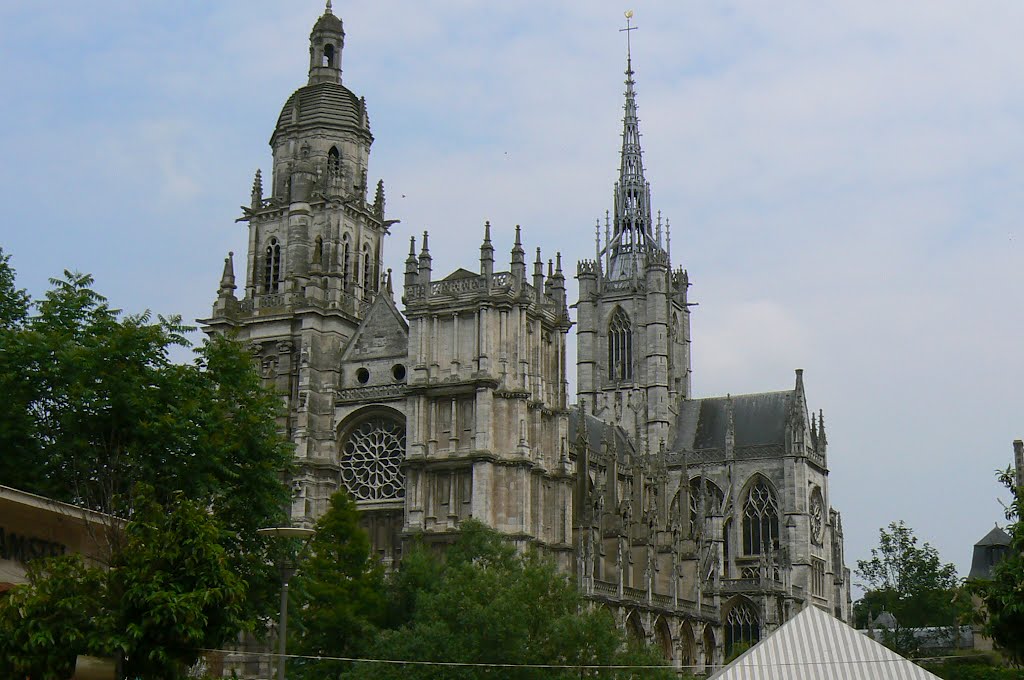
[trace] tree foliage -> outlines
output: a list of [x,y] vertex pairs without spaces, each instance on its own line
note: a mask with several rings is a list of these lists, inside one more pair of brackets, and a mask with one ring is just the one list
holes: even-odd
[[[396,579],[399,587],[392,591],[392,613],[395,618],[408,617],[398,627],[382,630],[367,650],[373,658],[480,664],[510,664],[502,668],[462,666],[359,663],[342,678],[471,679],[486,677],[519,678],[574,678],[593,673],[579,669],[579,665],[662,665],[665,661],[651,648],[629,643],[606,611],[592,608],[583,601],[575,585],[549,560],[534,553],[520,554],[499,534],[472,520],[463,523],[459,538],[440,560],[423,547],[413,550]],[[643,671],[615,670],[601,671],[601,678],[650,677],[676,677],[669,670],[648,669]],[[556,664],[575,668],[542,670],[518,667],[523,664]],[[416,573],[402,575],[408,563]]]
[[76,654],[104,655],[112,651],[113,646],[108,629],[94,625],[106,601],[106,578],[103,570],[86,566],[78,554],[30,562],[27,571],[27,584],[13,588],[5,597],[0,597],[0,677],[11,678],[33,677],[43,680],[64,680],[73,674]]
[[126,527],[126,540],[110,569],[84,564],[80,556],[67,556],[30,563],[28,584],[14,588],[8,597],[0,601],[0,676],[64,679],[71,675],[76,655],[122,656],[127,677],[181,679],[200,656],[200,649],[220,646],[233,637],[244,624],[245,583],[231,569],[226,551],[220,543],[221,529],[217,521],[201,506],[177,493],[167,506],[155,502],[151,487],[140,486],[136,498],[136,514]]
[[92,277],[67,271],[28,312],[29,299],[13,289],[13,272],[0,255],[0,310],[15,310],[0,321],[0,388],[7,402],[0,412],[0,483],[121,517],[132,515],[132,490],[139,481],[153,484],[155,501],[166,504],[179,492],[209,508],[221,521],[225,532],[222,538],[237,571],[246,579],[272,580],[254,530],[278,522],[289,497],[281,479],[291,460],[290,445],[277,433],[276,419],[282,404],[272,392],[263,388],[250,357],[240,343],[222,336],[208,338],[196,350],[193,364],[174,364],[168,355],[173,347],[190,347],[179,317],[153,319],[149,313],[123,315],[92,289]]
[[[262,388],[251,361],[239,344],[221,336],[204,341],[193,364],[172,364],[168,354],[173,347],[190,347],[180,317],[153,317],[148,313],[123,315],[92,289],[91,276],[66,271],[63,279],[51,279],[52,287],[34,307],[34,315],[16,314],[0,323],[0,381],[8,401],[0,417],[0,446],[19,451],[28,465],[5,471],[4,483],[96,510],[127,516],[136,482],[157,480],[156,498],[165,503],[178,489],[206,502],[233,527],[254,526],[277,514],[287,498],[279,476],[290,460],[289,448],[276,432],[275,417],[281,405],[274,395]],[[4,287],[6,262],[0,269],[0,298],[11,298],[10,286]]]
[[[324,656],[357,656],[366,650],[369,642],[386,621],[387,613],[383,568],[371,555],[369,537],[359,526],[359,518],[355,505],[343,490],[332,495],[329,509],[317,522],[315,534],[308,547],[308,557],[302,561],[291,588],[293,593],[289,629],[292,639],[288,651],[301,655]],[[296,660],[289,663],[289,674],[301,678],[337,677],[343,666],[337,662],[323,661],[310,663]]]
[[923,641],[927,642],[924,636],[911,630],[927,627],[948,627],[957,625],[960,617],[966,612],[957,602],[958,577],[953,563],[942,563],[937,550],[927,542],[919,545],[913,530],[901,520],[879,530],[879,547],[871,549],[871,560],[858,560],[856,572],[867,584],[864,597],[856,605],[854,614],[856,626],[866,628],[870,618],[886,611],[895,616],[896,626],[892,630],[881,631],[881,641],[903,655],[915,655]]
[[[193,621],[179,621],[175,612],[168,615],[182,625],[202,625],[216,638],[226,629],[249,625],[276,610],[277,576],[257,527],[279,524],[289,495],[283,479],[292,459],[291,447],[276,429],[281,400],[262,385],[249,354],[239,342],[221,335],[203,340],[190,364],[175,364],[170,357],[172,349],[191,346],[180,318],[121,314],[94,290],[91,276],[66,271],[37,302],[16,288],[8,257],[0,250],[0,391],[6,400],[0,416],[0,483],[133,521],[134,532],[141,532],[151,507],[179,508],[181,526],[160,529],[170,535],[191,525],[208,531],[194,544],[184,535],[168,538],[161,554],[147,539],[144,550],[128,553],[132,532],[110,531],[105,562],[124,577],[137,569],[139,583],[104,582],[137,609],[107,607],[125,632],[115,645],[132,649],[155,633],[149,619],[134,618],[159,606],[197,616],[192,596],[214,601],[236,587],[221,579],[217,595],[189,575],[191,567],[167,576],[193,590],[177,592],[148,583],[135,559],[154,559],[154,571],[176,560],[225,559],[225,570],[248,589],[239,614],[226,600]],[[59,588],[75,582],[75,568],[56,566],[36,573],[32,594],[71,594]],[[33,639],[65,635],[54,619],[51,632],[35,631]],[[209,516],[212,525],[202,525],[188,508]],[[151,485],[145,495],[134,492],[140,482]],[[172,663],[169,656],[153,663]]]
[[1011,538],[1010,550],[993,568],[991,580],[968,581],[967,589],[982,600],[983,606],[976,611],[977,618],[984,626],[985,632],[1012,661],[1019,665],[1024,664],[1024,487],[1016,487],[1012,468],[999,473],[999,481],[1013,493],[1013,502],[1007,507],[1006,518],[1012,522],[1008,528]]

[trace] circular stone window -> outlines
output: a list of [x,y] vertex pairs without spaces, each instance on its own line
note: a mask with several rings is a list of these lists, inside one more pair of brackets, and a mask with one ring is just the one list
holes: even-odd
[[404,365],[400,364],[397,364],[392,367],[392,373],[395,381],[400,382],[406,379],[406,369]]
[[368,369],[364,368],[359,368],[356,372],[356,379],[360,384],[364,384],[368,382],[370,375]]
[[400,467],[405,452],[406,436],[404,423],[392,418],[381,416],[374,416],[361,422],[351,430],[342,446],[340,479],[355,500],[388,500],[404,497],[404,481]]

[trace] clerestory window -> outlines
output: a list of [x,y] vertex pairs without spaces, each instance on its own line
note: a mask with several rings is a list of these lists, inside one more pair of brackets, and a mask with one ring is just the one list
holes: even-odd
[[621,308],[617,308],[610,319],[608,329],[608,356],[609,378],[614,381],[627,381],[633,378],[632,360],[632,331],[629,317]]
[[772,549],[777,545],[779,536],[778,507],[776,496],[768,484],[763,478],[759,478],[750,490],[743,508],[743,520],[742,524],[744,553],[748,555],[759,555]]

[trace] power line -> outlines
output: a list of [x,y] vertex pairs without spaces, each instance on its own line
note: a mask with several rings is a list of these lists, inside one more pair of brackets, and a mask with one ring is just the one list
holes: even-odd
[[[641,665],[619,664],[602,665],[596,664],[557,664],[472,662],[405,660],[289,654],[285,654],[283,658],[313,661],[342,661],[356,663],[373,663],[391,665],[406,665],[452,667],[547,669],[558,670],[649,670],[653,669],[674,670],[692,669],[715,670],[725,667],[729,664],[680,665]],[[753,664],[743,664],[744,668],[810,667],[864,664],[889,664],[907,661],[914,662],[943,661],[962,658],[977,658],[976,655],[962,654],[931,657],[880,659],[806,661]],[[278,660],[282,655],[276,653],[225,649],[199,649],[199,652],[264,657]]]

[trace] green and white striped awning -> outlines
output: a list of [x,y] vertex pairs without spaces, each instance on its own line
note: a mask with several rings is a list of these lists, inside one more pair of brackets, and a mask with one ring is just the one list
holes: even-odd
[[938,676],[927,671],[818,608],[812,606],[806,608],[713,676],[711,680],[937,680]]

